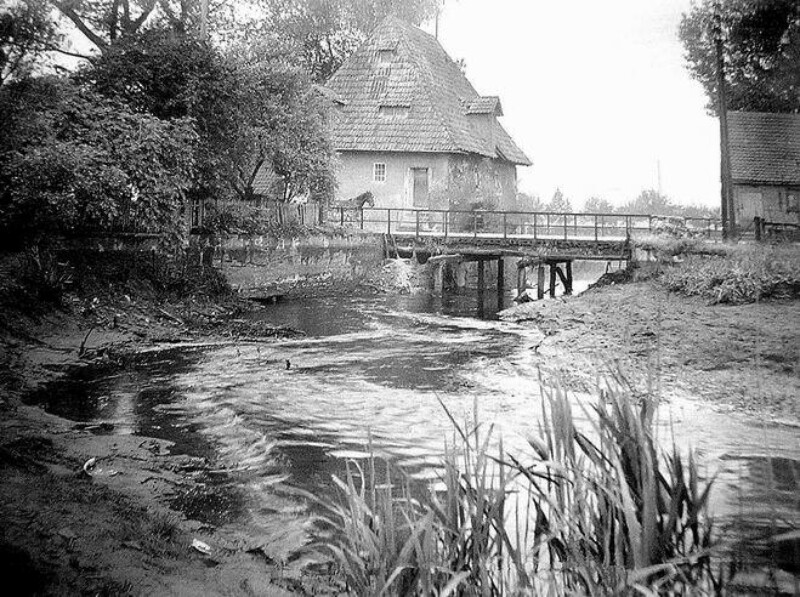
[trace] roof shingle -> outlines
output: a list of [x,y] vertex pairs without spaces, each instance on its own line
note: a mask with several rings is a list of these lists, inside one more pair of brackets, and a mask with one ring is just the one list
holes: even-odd
[[[530,165],[530,161],[514,142],[499,122],[492,116],[492,129],[473,121],[481,115],[500,115],[502,111],[498,97],[481,97],[434,37],[399,19],[389,16],[375,29],[370,37],[342,66],[326,85],[343,102],[333,123],[333,139],[336,150],[459,153],[472,153],[487,157],[505,159],[515,164]],[[402,118],[387,118],[382,106],[409,106],[408,114]]]
[[800,115],[747,112],[729,112],[728,117],[728,124],[731,160],[731,169],[733,181],[741,184],[748,183],[782,185],[800,185]]

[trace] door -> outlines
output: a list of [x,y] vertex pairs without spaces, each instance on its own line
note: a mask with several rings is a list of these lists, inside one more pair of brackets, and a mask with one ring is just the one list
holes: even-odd
[[429,209],[429,168],[411,168],[413,185],[412,196],[412,206],[416,209]]

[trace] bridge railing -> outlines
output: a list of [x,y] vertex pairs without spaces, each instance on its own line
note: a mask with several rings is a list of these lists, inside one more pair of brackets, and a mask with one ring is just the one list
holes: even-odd
[[[372,232],[403,236],[466,239],[470,238],[614,241],[624,240],[629,237],[654,231],[666,218],[637,214],[577,213],[551,212],[431,210],[383,208],[353,208],[337,207],[327,218],[331,222]],[[718,236],[718,226],[715,220],[708,218],[684,218],[685,226],[693,235],[713,237]]]

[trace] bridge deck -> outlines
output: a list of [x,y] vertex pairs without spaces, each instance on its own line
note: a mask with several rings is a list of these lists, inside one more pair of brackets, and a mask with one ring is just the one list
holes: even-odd
[[[419,246],[432,244],[466,253],[479,253],[494,249],[498,252],[508,253],[529,254],[535,249],[545,250],[552,254],[577,253],[583,258],[608,259],[618,258],[628,251],[622,248],[631,237],[652,232],[665,223],[672,225],[667,218],[638,214],[615,214],[547,212],[434,210],[381,208],[340,208],[329,215],[329,222],[339,220],[340,225],[370,232],[387,234],[396,242]],[[680,220],[690,234],[717,239],[720,233],[719,223],[714,220],[703,218],[688,218]]]

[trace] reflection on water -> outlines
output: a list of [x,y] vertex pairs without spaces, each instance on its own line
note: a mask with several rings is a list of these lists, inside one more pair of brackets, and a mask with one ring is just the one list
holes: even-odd
[[[445,440],[454,435],[442,403],[457,417],[471,418],[476,404],[480,421],[494,424],[509,450],[524,449],[524,437],[540,418],[536,363],[529,348],[536,342],[529,329],[507,323],[465,317],[475,306],[470,297],[378,296],[362,298],[321,298],[278,304],[259,315],[267,320],[304,329],[309,335],[304,339],[165,351],[148,355],[123,372],[85,379],[47,391],[48,408],[76,419],[113,421],[121,431],[170,439],[179,451],[208,458],[216,472],[209,481],[210,493],[205,496],[183,496],[180,505],[190,515],[219,523],[243,517],[258,522],[264,508],[263,497],[270,488],[289,485],[325,495],[331,492],[331,474],[342,475],[344,458],[363,456],[369,437],[378,453],[397,463],[419,482],[436,477]],[[716,473],[713,508],[720,524],[748,542],[800,525],[797,473],[800,468],[800,439],[797,428],[758,424],[742,414],[718,411],[691,400],[677,398],[660,410],[660,437],[674,437],[681,448],[695,448],[709,478]],[[209,497],[222,487],[229,491],[219,499]],[[213,517],[203,509],[216,509]]]

